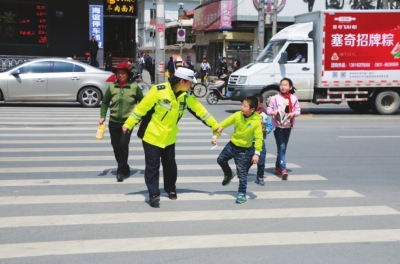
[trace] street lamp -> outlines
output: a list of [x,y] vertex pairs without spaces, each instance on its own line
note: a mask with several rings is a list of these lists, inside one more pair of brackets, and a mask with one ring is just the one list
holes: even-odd
[[[179,3],[178,5],[180,6],[178,10],[178,22],[180,25],[180,29],[181,29],[179,33],[181,34],[185,34],[186,35],[182,29],[183,29],[183,21],[182,21],[184,17],[184,11],[183,7],[184,3]],[[180,55],[182,58],[182,49],[183,45],[182,40],[179,46],[180,46]]]

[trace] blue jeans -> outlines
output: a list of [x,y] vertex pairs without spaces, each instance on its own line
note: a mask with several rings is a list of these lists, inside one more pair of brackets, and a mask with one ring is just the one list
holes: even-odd
[[232,176],[232,171],[228,163],[229,160],[233,158],[236,166],[237,171],[237,175],[239,179],[239,185],[238,192],[246,192],[247,186],[247,171],[248,163],[250,163],[251,159],[249,159],[249,155],[250,148],[245,148],[236,146],[231,142],[229,142],[222,151],[219,156],[217,160],[218,163],[221,167],[225,175]]
[[288,143],[291,131],[291,128],[277,128],[274,130],[274,134],[277,146],[277,154],[276,165],[275,163],[276,168],[280,168],[282,170],[286,170],[286,160],[285,156]]
[[[257,177],[259,178],[263,178],[264,176],[265,163],[266,153],[266,149],[265,142],[263,139],[262,144],[262,151],[260,152],[259,161],[257,164]],[[250,161],[248,165],[247,172],[247,174],[252,165],[251,160],[255,152],[254,144],[253,144],[249,152],[249,157],[248,157]]]

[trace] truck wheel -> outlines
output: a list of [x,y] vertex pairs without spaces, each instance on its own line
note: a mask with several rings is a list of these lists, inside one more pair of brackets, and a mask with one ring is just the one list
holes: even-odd
[[399,94],[393,91],[387,90],[389,91],[383,91],[376,96],[375,102],[375,106],[376,110],[378,113],[387,115],[396,114],[399,108],[400,104],[400,99]]
[[370,103],[369,105],[368,101],[347,101],[349,108],[356,112],[357,113],[367,113],[371,108]]
[[206,99],[207,103],[213,105],[217,104],[218,100],[218,98],[214,92],[209,92],[207,95]]
[[267,91],[262,94],[264,103],[265,108],[266,106],[267,108],[272,97],[279,93],[278,91],[274,90],[269,90]]
[[80,103],[83,107],[95,107],[99,105],[101,101],[101,93],[97,88],[91,87],[86,87],[80,91],[78,95],[78,99]]

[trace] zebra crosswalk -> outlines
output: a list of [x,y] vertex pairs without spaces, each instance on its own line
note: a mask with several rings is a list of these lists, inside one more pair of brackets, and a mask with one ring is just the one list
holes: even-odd
[[[282,263],[279,259],[271,259],[264,254],[280,247],[306,247],[330,245],[347,245],[361,243],[398,243],[400,239],[400,224],[383,225],[376,217],[388,219],[388,223],[399,223],[400,212],[384,204],[366,202],[368,194],[345,188],[336,189],[331,186],[331,180],[315,171],[310,174],[298,163],[287,163],[288,169],[294,169],[286,183],[273,173],[275,150],[272,137],[267,140],[266,175],[265,186],[255,185],[255,165],[250,171],[248,179],[248,201],[241,205],[234,204],[239,179],[234,178],[229,186],[221,187],[222,173],[216,160],[224,144],[229,141],[230,130],[225,131],[216,149],[210,149],[211,131],[188,113],[181,121],[176,150],[176,157],[178,165],[177,200],[171,201],[163,192],[160,208],[151,208],[146,204],[147,192],[143,177],[144,169],[144,158],[140,140],[133,133],[130,148],[131,175],[121,183],[115,180],[116,166],[108,134],[100,141],[95,139],[99,109],[86,109],[38,107],[30,108],[2,107],[0,114],[0,263],[52,263],[60,261],[67,263],[164,263],[168,262],[183,263],[257,263],[261,262]],[[293,261],[293,263],[319,263],[303,255],[305,261]],[[368,224],[357,226],[356,222],[370,219]],[[160,190],[164,184],[160,177]]]

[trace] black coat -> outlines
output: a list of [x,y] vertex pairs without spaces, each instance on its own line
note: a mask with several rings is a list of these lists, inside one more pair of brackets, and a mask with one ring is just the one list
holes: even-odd
[[98,46],[98,42],[96,41],[90,40],[89,43],[89,52],[95,54],[97,54],[99,48]]

